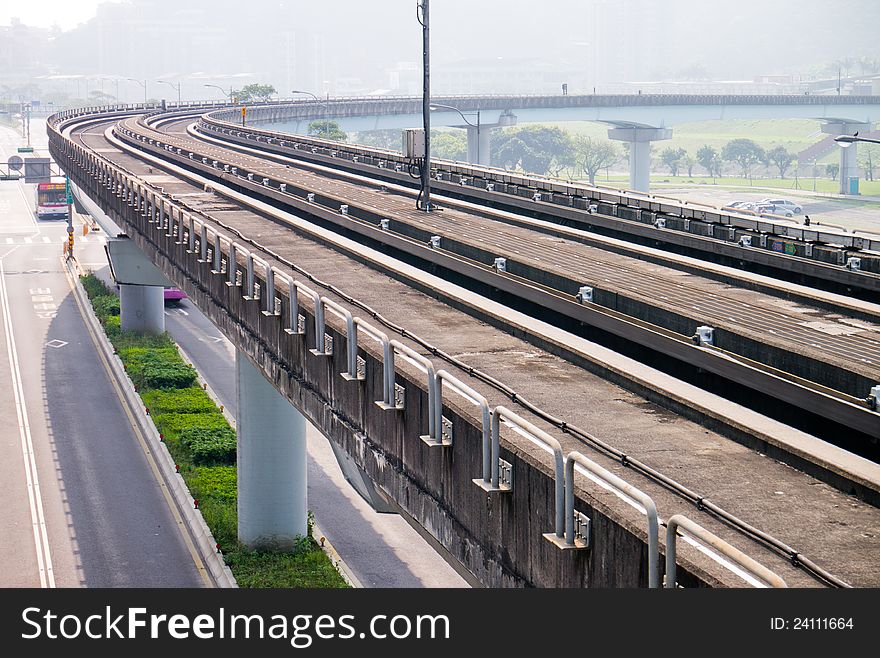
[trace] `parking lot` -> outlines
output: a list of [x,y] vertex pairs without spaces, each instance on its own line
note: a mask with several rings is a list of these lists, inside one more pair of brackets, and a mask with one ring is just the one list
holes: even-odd
[[677,188],[654,189],[654,194],[661,194],[712,205],[727,205],[736,201],[756,202],[766,198],[780,199],[789,199],[803,206],[803,214],[792,216],[791,221],[803,223],[805,215],[809,215],[812,225],[834,225],[843,227],[848,230],[880,232],[880,200],[873,199],[846,199],[800,194],[790,191],[771,191],[766,189],[753,191],[746,190]]

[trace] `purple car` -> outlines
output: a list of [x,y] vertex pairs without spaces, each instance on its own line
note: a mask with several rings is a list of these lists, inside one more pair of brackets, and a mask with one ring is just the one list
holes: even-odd
[[175,287],[164,287],[164,299],[165,303],[176,303],[182,300],[187,298],[186,293],[179,289]]

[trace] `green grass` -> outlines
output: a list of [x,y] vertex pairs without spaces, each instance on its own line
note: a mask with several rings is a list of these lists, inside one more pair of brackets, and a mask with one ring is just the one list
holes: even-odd
[[235,577],[240,587],[344,588],[348,586],[328,557],[313,539],[310,524],[308,536],[301,539],[295,551],[284,553],[251,551],[237,541],[237,475],[235,463],[235,433],[213,401],[202,388],[193,385],[196,372],[183,360],[169,336],[145,336],[120,330],[119,323],[119,305],[115,294],[91,273],[81,279],[97,315],[140,395],[179,470]]

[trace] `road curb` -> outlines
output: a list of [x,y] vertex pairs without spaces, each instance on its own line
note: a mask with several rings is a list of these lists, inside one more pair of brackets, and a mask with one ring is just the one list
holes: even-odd
[[160,435],[152,421],[146,413],[144,405],[125,371],[121,360],[115,352],[94,312],[79,277],[82,272],[78,263],[74,259],[66,261],[66,269],[73,279],[74,293],[80,303],[87,311],[84,315],[84,320],[97,338],[101,350],[124,396],[127,404],[147,442],[147,446],[185,523],[207,570],[217,587],[236,588],[237,584],[231,571],[217,550],[217,543],[200,512],[195,507],[194,500],[167,449],[161,442]]

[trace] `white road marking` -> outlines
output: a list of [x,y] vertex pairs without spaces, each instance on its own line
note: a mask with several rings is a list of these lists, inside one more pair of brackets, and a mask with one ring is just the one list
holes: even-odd
[[11,238],[6,238],[6,244],[13,244],[13,239]]
[[26,479],[41,588],[55,588],[55,581],[39,482],[33,444],[28,418],[23,386],[10,313],[3,261],[0,258],[0,301],[6,337],[6,343],[10,364],[23,457],[25,463]]
[[24,243],[27,244],[32,244],[33,240],[29,237],[25,237],[24,239]]
[[45,236],[42,236],[42,241],[45,243],[50,243],[51,241],[51,239],[47,236],[43,235]]

